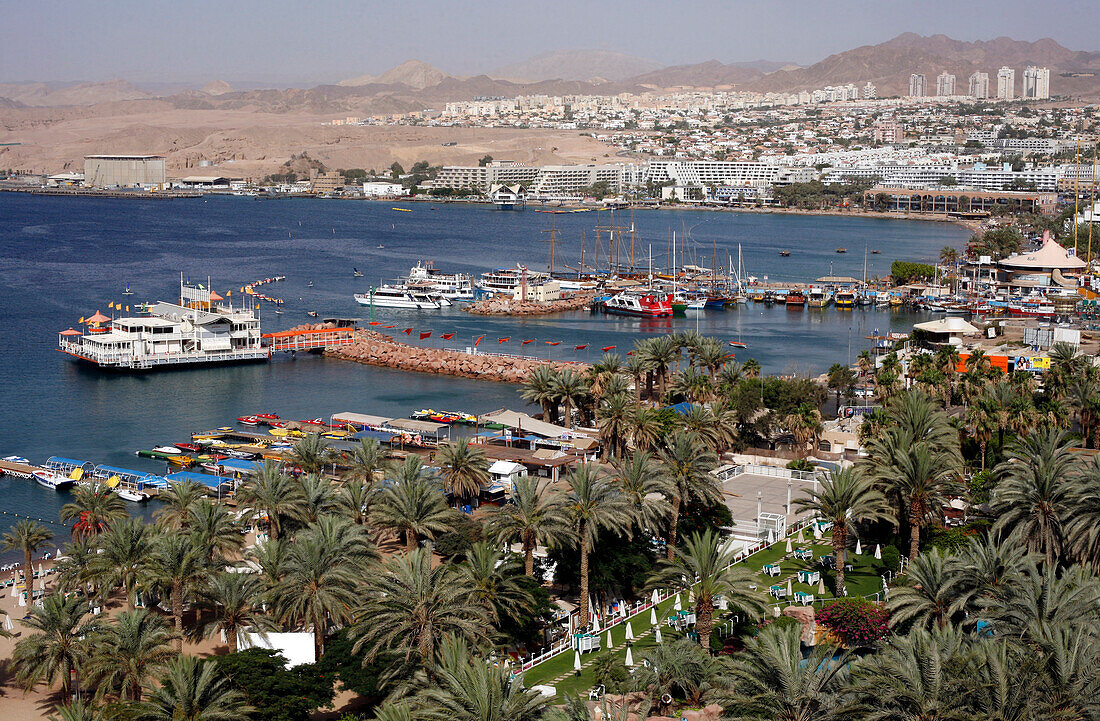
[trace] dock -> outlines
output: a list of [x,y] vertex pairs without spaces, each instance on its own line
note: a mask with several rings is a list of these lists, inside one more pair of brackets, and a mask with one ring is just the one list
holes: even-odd
[[22,478],[31,478],[34,472],[41,470],[39,467],[15,462],[0,460],[0,474],[10,475]]

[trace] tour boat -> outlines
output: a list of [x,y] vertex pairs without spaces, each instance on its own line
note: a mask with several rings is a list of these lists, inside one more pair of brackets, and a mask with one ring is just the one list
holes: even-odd
[[428,310],[438,310],[442,307],[438,298],[425,293],[413,291],[402,286],[382,285],[369,294],[355,294],[354,298],[360,304],[366,306]]
[[856,305],[856,294],[853,290],[846,289],[836,291],[834,297],[834,301],[837,308],[850,309]]
[[609,298],[602,304],[605,312],[615,314],[648,317],[666,317],[673,315],[672,304],[672,298],[670,294],[657,292],[649,290],[627,290]]
[[787,293],[785,300],[785,304],[787,308],[803,308],[806,304],[806,295],[800,290],[792,290]]
[[1008,311],[1010,315],[1032,317],[1054,317],[1056,314],[1054,303],[1045,298],[1037,299],[1029,299],[1016,303],[1009,304]]
[[74,484],[75,480],[63,475],[47,469],[40,469],[31,473],[38,484],[53,490],[61,490]]
[[411,268],[406,280],[409,284],[416,284],[448,300],[472,300],[474,296],[472,279],[471,275],[458,273],[454,274],[446,274],[437,269],[431,261],[424,263],[418,261],[416,265]]
[[491,292],[512,295],[519,295],[524,281],[529,287],[541,285],[550,280],[549,274],[530,270],[522,266],[518,265],[513,269],[506,268],[493,270],[482,274],[477,284],[481,289]]
[[811,287],[807,300],[807,304],[812,308],[824,308],[828,306],[832,299],[830,294],[826,289],[818,287]]

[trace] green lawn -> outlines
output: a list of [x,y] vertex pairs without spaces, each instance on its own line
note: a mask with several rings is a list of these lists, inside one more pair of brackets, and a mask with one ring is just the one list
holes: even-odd
[[[805,561],[787,558],[785,539],[748,557],[740,563],[757,573],[760,591],[766,592],[771,585],[786,585],[787,579],[803,569],[822,570],[816,559],[832,553],[831,540],[827,536],[818,542],[809,537],[804,545],[792,537],[792,548],[811,547],[815,560]],[[579,693],[585,694],[595,683],[592,673],[592,664],[598,653],[582,654],[582,671],[578,677],[573,671],[574,651],[568,651],[537,665],[523,674],[526,687],[542,684],[555,685],[559,694]],[[847,560],[854,568],[845,575],[850,597],[873,595],[881,590],[882,563],[873,559],[873,547],[858,556],[850,549]],[[655,643],[648,609],[630,620],[636,639],[631,646],[635,664],[641,663],[641,654]],[[657,605],[657,618],[665,642],[680,637],[678,633],[664,624],[665,619],[673,613],[675,596]],[[612,628],[613,653],[620,662],[625,663],[625,623]],[[821,571],[827,588],[824,600],[834,599],[835,570]],[[792,590],[814,594],[816,601],[822,598],[818,592],[817,584],[809,585],[793,581]],[[762,566],[779,561],[782,574],[773,578],[762,573]],[[683,608],[689,609],[686,590],[681,596]],[[773,603],[783,607],[788,605],[787,598]],[[606,629],[600,633],[606,651]],[[716,614],[715,623],[716,628],[722,621],[722,617]]]

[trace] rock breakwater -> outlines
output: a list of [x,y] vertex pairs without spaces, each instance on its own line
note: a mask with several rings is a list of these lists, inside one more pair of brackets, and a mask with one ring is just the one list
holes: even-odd
[[395,340],[390,336],[372,330],[357,330],[352,344],[326,351],[328,356],[365,364],[408,371],[440,374],[500,382],[521,383],[535,367],[544,366],[559,369],[587,370],[588,364],[551,361],[522,357],[475,353],[409,345]]
[[494,297],[474,302],[463,306],[463,310],[469,313],[479,315],[498,315],[521,316],[543,315],[582,309],[588,306],[595,294],[588,292],[579,292],[565,295],[558,300],[548,302],[520,301],[514,298],[504,297]]

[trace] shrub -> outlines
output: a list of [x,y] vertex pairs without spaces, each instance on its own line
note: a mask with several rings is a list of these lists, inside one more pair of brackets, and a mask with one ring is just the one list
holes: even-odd
[[990,493],[996,482],[995,477],[991,470],[985,470],[974,474],[967,482],[968,489],[971,503],[978,505],[989,502]]
[[977,535],[977,530],[966,528],[934,528],[927,543],[927,548],[939,550],[946,555],[953,555],[957,553],[967,545],[970,538]]
[[433,550],[443,556],[453,560],[461,560],[473,544],[483,539],[482,527],[479,522],[464,514],[459,514],[453,524],[453,530],[441,534],[436,537]]
[[844,598],[828,605],[817,614],[816,619],[818,623],[836,633],[844,643],[851,647],[867,647],[872,646],[888,634],[888,613],[880,606],[861,598]]
[[215,658],[219,669],[229,680],[232,685],[244,693],[249,703],[257,709],[252,716],[257,721],[307,721],[318,708],[329,705],[334,697],[334,674],[325,672],[316,664],[304,664],[288,670],[284,656],[270,649],[253,648]]
[[900,552],[896,546],[892,545],[888,545],[881,550],[881,564],[887,569],[895,573],[900,572]]

